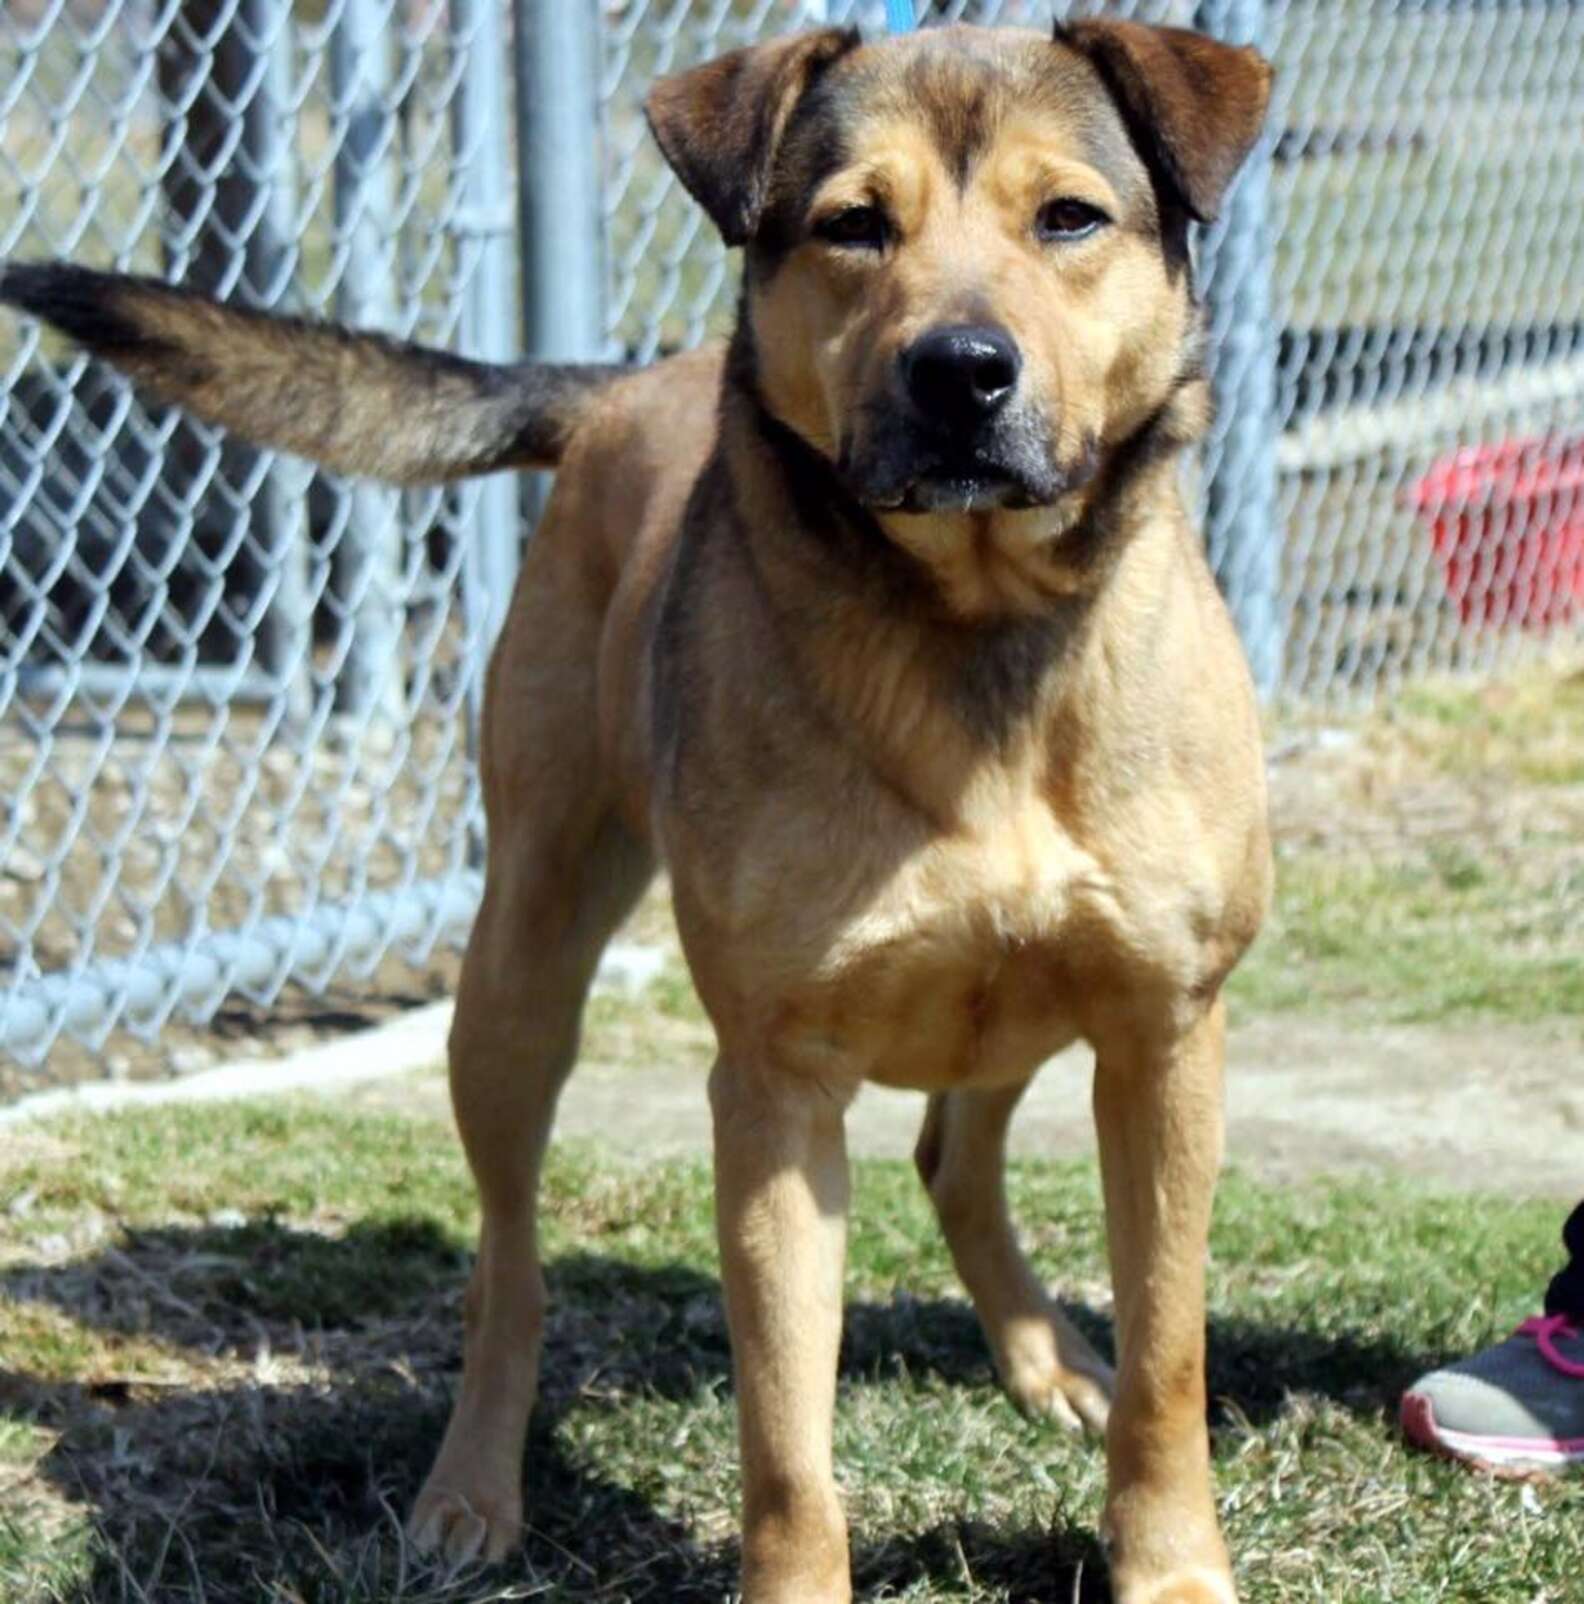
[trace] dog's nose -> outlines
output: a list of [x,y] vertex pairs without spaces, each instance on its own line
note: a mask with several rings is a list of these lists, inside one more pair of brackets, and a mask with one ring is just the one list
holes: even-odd
[[918,339],[904,355],[904,379],[908,393],[921,412],[934,420],[954,424],[976,424],[987,420],[1008,401],[1016,385],[1022,363],[1018,348],[1005,330],[989,325],[954,325],[935,328]]

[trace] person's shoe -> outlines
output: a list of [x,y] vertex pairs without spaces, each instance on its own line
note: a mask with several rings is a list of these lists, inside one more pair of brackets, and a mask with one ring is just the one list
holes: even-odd
[[1402,1396],[1400,1423],[1407,1437],[1417,1445],[1498,1475],[1525,1476],[1584,1466],[1584,1332],[1563,1316],[1528,1319],[1505,1341],[1421,1378]]

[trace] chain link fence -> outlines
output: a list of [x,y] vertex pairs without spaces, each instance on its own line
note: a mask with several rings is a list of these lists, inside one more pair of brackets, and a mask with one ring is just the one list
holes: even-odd
[[[200,1022],[231,997],[269,1006],[290,981],[318,990],[334,977],[369,978],[393,952],[417,964],[465,931],[477,896],[478,785],[468,754],[486,636],[499,601],[475,571],[502,519],[496,486],[408,494],[336,481],[136,400],[123,383],[27,324],[7,322],[0,350],[0,1066],[0,1091],[147,1056],[104,1057],[107,1045],[160,1038],[174,1016]],[[263,305],[331,315],[486,354],[517,344],[510,290],[491,283],[491,256],[510,251],[510,159],[504,117],[508,14],[498,5],[339,0],[293,8],[274,0],[19,0],[0,10],[0,256],[60,257],[166,275]]]
[[[1201,26],[1264,47],[1279,69],[1269,133],[1204,254],[1223,412],[1203,469],[1211,487],[1210,550],[1266,691],[1353,700],[1385,695],[1405,679],[1437,672],[1484,672],[1524,651],[1579,639],[1584,603],[1584,124],[1584,5],[1577,0],[1269,0],[1265,3],[1041,3],[1037,0],[920,0],[919,13],[933,19],[1049,26],[1054,13],[1104,12]],[[647,358],[726,327],[736,295],[728,257],[645,140],[638,108],[651,75],[704,58],[766,30],[852,18],[879,28],[884,5],[843,0],[773,0],[733,5],[633,0],[608,8],[602,85],[608,164],[605,213],[610,249],[605,332],[613,348]]]
[[[285,988],[380,982],[392,961],[423,967],[458,942],[476,905],[481,818],[473,762],[481,660],[501,615],[523,528],[515,480],[416,494],[343,483],[138,402],[121,382],[23,322],[7,321],[0,347],[0,1100],[45,1080],[171,1064],[171,1043],[236,997],[273,1008]],[[1584,582],[1584,5],[1574,0],[1162,0],[1103,8],[1258,41],[1279,64],[1271,131],[1202,252],[1222,415],[1201,467],[1209,545],[1262,685],[1272,694],[1367,699],[1426,672],[1484,672],[1519,653],[1579,645]],[[162,274],[255,302],[368,323],[477,355],[657,357],[724,329],[735,301],[734,265],[646,140],[640,101],[653,77],[770,33],[832,20],[882,25],[881,0],[9,0],[0,12],[0,257],[55,257]],[[1041,0],[928,0],[925,19],[1051,25]]]

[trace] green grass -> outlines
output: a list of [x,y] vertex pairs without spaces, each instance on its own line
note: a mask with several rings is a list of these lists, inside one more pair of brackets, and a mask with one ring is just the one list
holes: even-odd
[[1584,1016],[1584,677],[1574,660],[1478,683],[1428,682],[1406,688],[1385,708],[1350,718],[1295,710],[1271,720],[1271,751],[1303,747],[1321,718],[1330,743],[1275,762],[1271,813],[1276,836],[1276,900],[1266,929],[1229,984],[1241,1012],[1306,1009],[1367,1021],[1453,1021],[1477,1017],[1523,1022]]
[[1428,683],[1402,689],[1391,721],[1435,761],[1444,773],[1460,776],[1503,775],[1509,782],[1537,786],[1584,786],[1584,670],[1570,674],[1540,673],[1475,686]]
[[1344,1010],[1355,1019],[1428,1022],[1477,1016],[1520,1021],[1584,1015],[1584,866],[1575,866],[1553,877],[1526,875],[1519,850],[1462,842],[1403,861],[1350,860],[1322,850],[1291,850],[1278,857],[1278,898],[1269,926],[1229,983],[1229,997],[1244,1010]]
[[[8,1601],[270,1601],[717,1600],[734,1588],[734,1420],[705,1163],[608,1169],[587,1152],[557,1153],[546,1189],[554,1314],[526,1473],[533,1532],[503,1570],[450,1581],[418,1568],[397,1522],[427,1465],[458,1365],[458,1299],[474,1214],[458,1155],[427,1123],[349,1114],[319,1105],[158,1110],[62,1123],[12,1141],[0,1163],[0,1593]],[[1562,1602],[1584,1569],[1584,1485],[1523,1490],[1476,1480],[1404,1450],[1390,1421],[1397,1391],[1426,1364],[1478,1343],[1530,1310],[1553,1259],[1557,1216],[1551,1207],[1424,1196],[1394,1185],[1271,1191],[1232,1177],[1221,1190],[1211,1270],[1217,1485],[1247,1600]],[[860,1597],[929,1600],[1103,1599],[1094,1533],[1103,1480],[1096,1448],[1019,1417],[1001,1395],[915,1181],[905,1166],[873,1162],[857,1169],[837,1442]],[[1014,1200],[1042,1274],[1071,1291],[1081,1323],[1109,1344],[1096,1178],[1087,1166],[1020,1166]]]

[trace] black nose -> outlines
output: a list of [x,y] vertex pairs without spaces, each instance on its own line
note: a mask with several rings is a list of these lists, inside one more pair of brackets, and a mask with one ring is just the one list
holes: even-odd
[[923,414],[942,423],[969,425],[985,422],[1007,402],[1016,386],[1021,364],[1019,349],[1005,331],[994,326],[956,325],[936,328],[919,338],[906,352],[903,359],[904,379],[910,397]]

